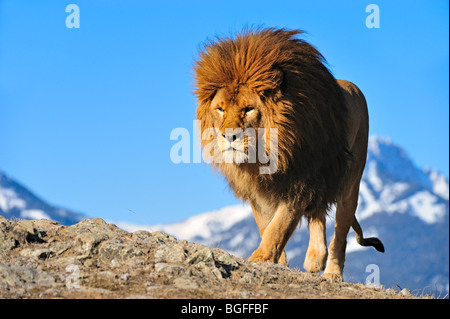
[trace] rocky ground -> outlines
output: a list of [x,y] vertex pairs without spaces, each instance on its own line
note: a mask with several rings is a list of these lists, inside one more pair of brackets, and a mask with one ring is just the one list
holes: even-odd
[[0,298],[163,298],[167,299],[180,298],[234,298],[238,299],[253,298],[312,298],[407,299],[418,298],[405,289],[397,292],[392,289],[370,288],[362,284],[336,283],[328,281],[319,276],[302,272],[282,266],[269,263],[259,264],[251,263],[231,255],[223,250],[176,239],[169,235],[159,232],[140,231],[129,233],[100,219],[87,219],[69,227],[47,220],[28,220],[12,221],[0,216]]

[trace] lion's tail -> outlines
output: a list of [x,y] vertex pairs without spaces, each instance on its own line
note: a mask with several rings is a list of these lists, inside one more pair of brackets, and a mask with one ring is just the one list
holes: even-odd
[[356,218],[357,217],[354,217],[352,225],[353,230],[355,231],[357,243],[363,246],[371,246],[375,247],[376,250],[380,252],[384,252],[385,251],[383,243],[377,238],[376,237],[366,238],[363,237],[363,233],[361,228]]

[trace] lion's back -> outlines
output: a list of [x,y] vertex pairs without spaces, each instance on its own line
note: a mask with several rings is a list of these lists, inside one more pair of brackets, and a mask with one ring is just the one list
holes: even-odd
[[[344,80],[337,80],[343,92],[348,112],[347,113],[347,138],[349,149],[352,154],[353,159],[352,163],[353,169],[350,170],[356,178],[363,171],[366,162],[368,138],[369,124],[369,119],[367,103],[363,93],[361,91],[354,83]],[[351,180],[352,176],[349,177]]]

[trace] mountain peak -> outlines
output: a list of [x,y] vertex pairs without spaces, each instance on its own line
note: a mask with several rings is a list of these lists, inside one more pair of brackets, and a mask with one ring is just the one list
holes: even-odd
[[[435,172],[432,180],[429,175],[424,170],[417,167],[413,162],[405,150],[400,146],[392,142],[391,139],[372,135],[369,139],[367,160],[366,167],[363,179],[370,182],[374,186],[376,190],[380,191],[384,185],[394,183],[408,183],[411,187],[418,188],[425,188],[431,191],[435,188],[433,181],[438,181],[442,184],[442,178],[446,181],[445,177],[441,177],[439,173]],[[445,187],[441,185],[438,189],[442,191]],[[381,179],[383,181],[383,185],[379,183]]]
[[368,146],[368,151],[374,153],[372,154],[380,155],[381,151],[380,152],[380,147],[386,147],[393,146],[392,140],[388,137],[382,137],[374,135],[373,135],[369,137]]
[[8,218],[35,219],[50,219],[68,225],[76,223],[85,218],[84,215],[53,206],[47,203],[35,195],[29,190],[1,171],[0,172],[0,214]]
[[403,148],[393,143],[390,139],[373,136],[369,140],[367,161],[360,187],[360,199],[357,213],[360,219],[368,218],[378,213],[396,213],[407,214],[420,218],[423,222],[430,224],[441,221],[448,213],[448,191],[449,187],[447,179],[436,171],[418,168],[413,162]]

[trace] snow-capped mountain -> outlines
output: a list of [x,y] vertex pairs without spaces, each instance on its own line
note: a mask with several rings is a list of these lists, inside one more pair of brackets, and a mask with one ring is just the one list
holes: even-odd
[[[368,266],[374,264],[378,266],[381,284],[388,288],[407,288],[419,294],[428,293],[445,295],[449,289],[449,187],[448,180],[436,171],[417,168],[402,148],[385,138],[371,137],[369,143],[368,158],[360,189],[359,205],[356,213],[364,232],[365,237],[377,236],[384,244],[386,252],[382,254],[372,248],[359,246],[356,242],[354,234],[351,230],[348,237],[347,255],[343,278],[350,282],[364,282],[373,268]],[[195,216],[181,223],[146,227],[150,230],[162,230],[178,238],[225,249],[237,255],[248,257],[258,246],[261,239],[249,205],[238,205]],[[303,264],[309,238],[307,227],[305,222],[292,236],[286,248],[289,266],[301,269]],[[327,222],[329,244],[333,235],[334,213],[332,210]],[[146,228],[145,226],[120,225],[130,231]]]
[[71,225],[76,223],[85,218],[87,216],[61,208],[50,205],[43,200],[39,198],[26,188],[9,177],[0,171],[0,215],[1,215],[9,219],[13,218],[28,219],[40,219],[44,218],[53,220],[65,225]]

